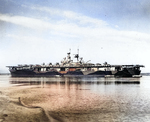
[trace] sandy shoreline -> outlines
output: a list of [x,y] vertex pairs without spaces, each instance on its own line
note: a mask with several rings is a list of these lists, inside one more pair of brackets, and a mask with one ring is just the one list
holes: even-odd
[[[31,105],[32,103],[32,101],[30,105],[30,100],[26,99],[25,99],[30,93],[29,89],[27,88],[26,90],[25,88],[21,89],[16,87],[12,88],[2,88],[0,91],[0,122],[21,122],[50,122],[63,122],[63,120],[55,115],[55,112],[53,113],[49,111],[50,112],[45,111],[42,107],[38,106]],[[28,93],[26,94],[22,93],[27,90]],[[24,99],[25,102],[29,103],[29,105],[24,103],[23,101]],[[23,98],[23,100],[21,99]]]
[[33,122],[40,121],[48,121],[48,119],[44,114],[42,110],[38,108],[34,109],[29,108],[25,107],[22,105],[20,103],[18,99],[19,98],[15,98],[10,95],[9,96],[10,89],[6,88],[8,89],[4,88],[6,89],[1,89],[0,92],[1,93],[0,96],[0,122],[11,122],[9,121],[14,122],[20,122],[18,121],[26,122],[30,122],[31,120],[31,122],[35,121]]
[[[44,89],[37,87],[21,87],[13,87],[9,88],[1,89],[0,94],[1,101],[0,122],[20,122],[18,121],[27,122],[75,122],[90,121],[105,120],[110,117],[107,116],[112,116],[111,112],[110,110],[110,114],[105,115],[105,111],[104,113],[102,112],[106,110],[105,101],[100,107],[97,103],[97,105],[93,102],[98,102],[98,97],[96,101],[91,101],[97,96],[92,96],[94,95],[93,93],[90,97],[88,90],[83,90],[83,92],[82,93],[80,89],[81,94],[79,100],[74,99],[74,97],[76,93],[76,91],[70,91],[70,92],[69,96],[62,88],[59,92],[54,89],[44,88]],[[99,116],[99,111],[101,114],[101,116]],[[38,90],[38,95],[37,93]],[[94,103],[95,105],[93,106]],[[96,107],[99,106],[98,108]]]
[[[62,87],[58,85],[52,84],[47,86],[37,85],[30,85],[28,86],[23,84],[19,86],[14,86],[0,89],[0,122],[85,122],[83,121],[90,122],[111,122],[130,121],[134,122],[141,121],[148,122],[150,119],[150,107],[148,101],[143,101],[137,97],[135,92],[135,95],[125,94],[126,95],[120,94],[110,94],[112,93],[106,94],[97,94],[92,92],[88,89],[84,89],[80,88],[78,90],[76,85],[72,85],[68,88],[65,86]],[[144,102],[141,106],[139,105]]]

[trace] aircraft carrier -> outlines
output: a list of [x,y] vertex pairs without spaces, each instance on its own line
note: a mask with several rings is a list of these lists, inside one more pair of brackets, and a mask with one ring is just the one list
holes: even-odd
[[8,67],[12,77],[40,77],[59,76],[90,76],[95,75],[93,76],[110,77],[141,77],[140,72],[141,72],[140,67],[145,67],[142,65],[111,65],[106,62],[102,64],[98,63],[94,64],[88,62],[90,61],[84,62],[82,57],[79,57],[79,53],[75,54],[74,57],[75,59],[76,57],[76,61],[74,62],[71,57],[71,52],[69,52],[68,54],[67,52],[67,57],[66,57],[59,63],[54,64],[50,63],[47,65],[44,64],[44,63],[41,65],[26,65],[10,66],[6,66]]

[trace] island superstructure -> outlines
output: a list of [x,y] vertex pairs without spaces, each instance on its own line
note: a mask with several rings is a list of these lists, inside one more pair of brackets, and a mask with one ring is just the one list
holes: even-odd
[[42,76],[40,77],[47,76],[74,76],[72,75],[79,76],[90,76],[94,75],[104,77],[110,76],[119,77],[131,77],[140,76],[140,71],[141,73],[140,67],[145,67],[142,65],[111,65],[106,62],[102,64],[98,63],[94,64],[88,62],[90,61],[84,62],[82,57],[79,57],[79,53],[75,54],[74,57],[75,59],[76,57],[76,61],[74,62],[71,57],[71,53],[70,50],[67,54],[67,57],[66,57],[59,63],[54,64],[50,63],[47,65],[44,64],[44,63],[41,65],[26,65],[10,66],[6,66],[8,67],[12,77],[33,77]]

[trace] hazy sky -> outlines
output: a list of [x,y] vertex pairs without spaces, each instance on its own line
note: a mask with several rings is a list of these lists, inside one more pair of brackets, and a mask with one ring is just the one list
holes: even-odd
[[8,69],[4,66],[23,64],[41,64],[44,62],[47,64],[51,62],[54,63],[59,62],[65,57],[70,48],[72,55],[76,53],[79,47],[80,55],[84,61],[90,60],[94,63],[103,63],[106,61],[110,64],[140,64],[145,65],[145,68],[142,68],[142,72],[150,72],[150,1],[148,0],[129,0],[131,1],[123,0],[0,0],[0,72],[8,72]]

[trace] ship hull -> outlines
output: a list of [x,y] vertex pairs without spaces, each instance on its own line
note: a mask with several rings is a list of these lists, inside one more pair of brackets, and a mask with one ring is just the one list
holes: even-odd
[[110,75],[108,76],[123,77],[131,77],[135,75],[140,75],[140,71],[132,70],[133,71],[129,70],[131,71],[125,70],[119,71],[114,74],[113,73],[112,71],[87,71],[86,72],[82,71],[69,71],[63,74],[59,72],[55,71],[39,72],[35,72],[32,70],[17,70],[13,71],[15,70],[11,71],[10,69],[11,76],[14,77],[43,77],[58,76],[69,76],[67,75],[75,76],[79,75],[80,76],[84,76],[82,75],[87,76],[87,75],[90,76],[99,76],[104,77]]
[[141,71],[136,69],[126,68],[124,70],[120,71],[119,70],[116,74],[115,72],[115,77],[131,77],[135,75],[140,75],[140,73]]
[[53,76],[62,75],[60,73],[56,71],[42,72],[38,72],[38,73],[31,70],[18,70],[14,71],[10,71],[12,77],[44,77]]

